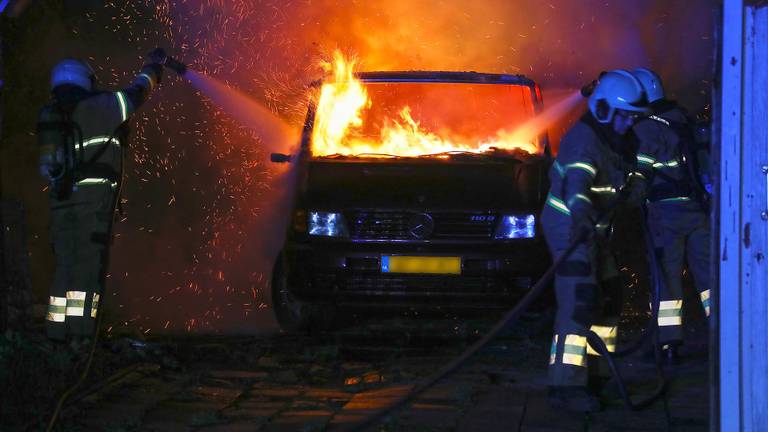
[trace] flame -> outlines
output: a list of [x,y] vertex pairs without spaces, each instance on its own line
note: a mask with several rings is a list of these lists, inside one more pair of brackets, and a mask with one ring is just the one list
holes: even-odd
[[[338,152],[334,150],[348,133],[351,128],[358,127],[364,123],[361,114],[362,109],[371,104],[366,91],[361,82],[354,77],[354,68],[356,64],[354,60],[347,62],[341,53],[337,51],[334,54],[334,83],[322,85],[317,111],[320,115],[316,116],[316,123],[314,127],[313,140],[314,151],[320,154],[333,154]],[[322,66],[327,70],[332,67],[325,62]]]
[[[340,52],[336,50],[332,64],[324,62],[323,67],[333,73],[333,80],[322,85],[316,111],[312,140],[312,152],[314,156],[347,155],[363,155],[375,157],[401,156],[412,157],[457,152],[483,153],[494,149],[511,150],[521,150],[530,154],[539,153],[538,136],[531,128],[521,127],[510,130],[503,128],[491,133],[487,131],[478,131],[472,136],[460,136],[445,129],[438,132],[431,131],[414,118],[412,108],[407,104],[398,109],[396,118],[384,117],[378,136],[362,133],[367,113],[372,108],[372,101],[363,82],[355,77],[355,59],[347,61]],[[452,104],[460,104],[462,101],[445,101]],[[533,114],[532,104],[529,112]]]

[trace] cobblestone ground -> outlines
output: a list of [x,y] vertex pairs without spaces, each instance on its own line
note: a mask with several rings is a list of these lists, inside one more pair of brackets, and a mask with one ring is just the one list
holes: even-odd
[[[77,431],[307,431],[341,430],[407,391],[418,379],[428,375],[467,347],[492,322],[488,321],[403,319],[363,323],[340,331],[309,336],[279,335],[257,338],[204,338],[170,341],[152,341],[135,349],[147,350],[146,361],[123,371],[96,391],[66,409],[58,430]],[[625,410],[611,384],[603,391],[604,410],[590,418],[553,411],[546,403],[545,369],[549,335],[539,321],[530,320],[496,340],[462,368],[366,431],[707,431],[708,401],[706,345],[689,343],[684,365],[670,371],[674,378],[666,397],[640,412]],[[639,394],[653,389],[653,365],[639,357],[624,360],[622,369],[632,390]]]

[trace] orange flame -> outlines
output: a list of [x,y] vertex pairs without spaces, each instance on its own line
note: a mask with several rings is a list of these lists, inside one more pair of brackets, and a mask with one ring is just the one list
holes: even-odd
[[[538,136],[527,128],[501,129],[494,131],[478,131],[470,137],[453,133],[444,127],[432,132],[413,116],[412,109],[408,104],[396,109],[396,118],[384,117],[377,135],[363,134],[362,129],[366,121],[366,115],[372,107],[372,101],[364,84],[354,76],[356,60],[347,61],[341,53],[336,50],[332,66],[329,62],[323,65],[327,71],[333,70],[333,80],[322,85],[318,102],[312,139],[312,152],[314,156],[347,155],[364,155],[377,157],[398,156],[412,157],[453,152],[482,153],[493,149],[512,150],[517,149],[532,154],[539,153]],[[534,115],[532,97],[529,93],[526,99],[529,117]],[[460,106],[461,101],[450,100],[445,103]],[[516,119],[520,123],[528,118]]]
[[362,109],[371,104],[366,92],[361,82],[354,77],[354,71],[355,61],[346,62],[342,54],[337,51],[334,55],[334,62],[333,67],[329,64],[322,64],[326,70],[333,69],[335,80],[322,86],[317,112],[322,114],[316,116],[313,135],[313,152],[324,155],[338,153],[337,148],[351,128],[358,127],[364,123],[361,114]]

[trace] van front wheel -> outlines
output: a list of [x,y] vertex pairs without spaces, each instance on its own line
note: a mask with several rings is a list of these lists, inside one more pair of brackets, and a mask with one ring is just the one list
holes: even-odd
[[335,311],[332,305],[321,305],[309,303],[298,299],[289,289],[282,259],[278,259],[273,269],[272,282],[272,301],[276,319],[282,330],[288,332],[305,332],[329,329],[333,326]]

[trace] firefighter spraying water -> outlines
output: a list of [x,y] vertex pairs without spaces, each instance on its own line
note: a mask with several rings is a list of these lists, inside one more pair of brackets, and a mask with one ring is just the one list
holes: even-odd
[[589,100],[590,111],[564,136],[560,152],[550,172],[551,188],[542,216],[547,242],[554,257],[561,256],[571,243],[581,237],[587,238],[560,267],[555,279],[556,294],[558,306],[549,364],[550,396],[553,403],[575,411],[596,411],[600,406],[588,389],[588,357],[598,352],[588,351],[587,334],[591,329],[602,338],[610,351],[615,350],[618,323],[622,303],[619,297],[622,287],[618,280],[618,268],[605,244],[607,226],[597,223],[598,217],[612,211],[618,200],[618,193],[624,186],[631,167],[623,156],[627,153],[625,135],[639,116],[648,113],[647,102],[642,86],[628,71],[616,70],[607,73],[601,78]]
[[[170,56],[160,47],[147,54],[147,61],[129,87],[115,92],[99,91],[95,72],[87,62],[76,59],[65,59],[54,67],[51,78],[53,101],[41,110],[38,125],[38,136],[40,152],[39,171],[50,183],[51,229],[57,267],[50,293],[47,317],[47,330],[49,338],[67,343],[81,355],[88,353],[88,361],[77,383],[62,395],[50,420],[48,430],[52,430],[61,408],[68,397],[78,389],[88,374],[95,349],[104,296],[113,218],[120,198],[123,164],[123,154],[128,143],[128,120],[144,104],[163,79],[163,69],[167,68],[184,77],[228,114],[259,134],[266,146],[276,151],[287,151],[297,138],[288,125],[264,107],[241,93],[213,79],[188,69],[184,63]],[[287,177],[277,176],[275,181],[284,181]]]
[[147,55],[145,64],[129,87],[115,92],[98,90],[95,72],[86,61],[75,59],[64,59],[54,67],[51,76],[52,101],[41,110],[37,127],[40,154],[39,165],[41,174],[50,181],[51,230],[56,261],[56,271],[50,293],[47,317],[48,336],[57,340],[73,339],[76,343],[93,337],[103,295],[114,211],[119,198],[123,166],[123,154],[128,143],[128,120],[144,103],[162,80],[164,64],[180,73],[185,72],[181,65],[168,57],[159,47]]
[[95,347],[104,296],[113,220],[120,196],[123,168],[123,156],[129,140],[128,120],[147,100],[163,79],[163,65],[180,74],[186,72],[184,65],[167,56],[163,49],[158,48],[147,54],[145,64],[129,86],[116,92],[98,90],[96,73],[87,62],[77,59],[63,59],[53,69],[51,75],[52,101],[41,109],[37,125],[40,174],[50,182],[51,233],[56,265],[53,283],[50,292],[46,323],[48,337],[53,340],[67,342],[83,355],[90,344],[88,360],[79,380],[60,398],[47,430],[53,428],[60,409],[66,398],[76,390],[88,374]]

